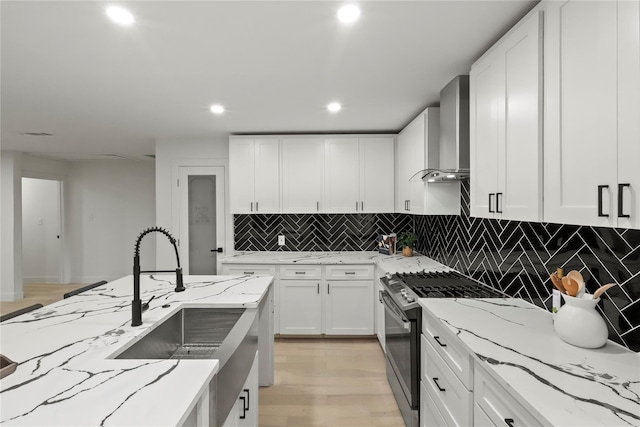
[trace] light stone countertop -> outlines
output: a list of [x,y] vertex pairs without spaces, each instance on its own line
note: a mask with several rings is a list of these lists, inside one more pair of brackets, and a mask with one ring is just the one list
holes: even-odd
[[374,251],[314,252],[299,252],[276,251],[272,252],[238,252],[234,255],[219,260],[223,264],[247,264],[284,265],[291,264],[348,265],[369,264],[378,266],[383,273],[408,272],[416,272],[424,270],[433,271],[450,271],[450,268],[432,259],[422,255],[416,255],[412,257],[405,257],[400,254],[384,255]]
[[522,300],[509,298],[505,299],[419,299],[420,304],[429,311],[460,339],[463,345],[510,394],[515,397],[537,418],[546,420],[542,425],[569,426],[640,426],[640,355],[610,341],[601,349],[583,349],[563,342],[554,332],[551,313]]
[[185,292],[174,293],[175,276],[170,275],[141,276],[141,298],[144,303],[154,296],[149,309],[142,314],[143,326],[131,327],[132,276],[125,277],[4,322],[0,326],[0,352],[19,364],[15,372],[0,380],[0,424],[31,426],[177,426],[183,423],[218,370],[218,360],[115,360],[111,357],[125,348],[151,328],[182,308],[194,307],[256,308],[274,280],[271,276],[236,277],[228,276],[184,276]]

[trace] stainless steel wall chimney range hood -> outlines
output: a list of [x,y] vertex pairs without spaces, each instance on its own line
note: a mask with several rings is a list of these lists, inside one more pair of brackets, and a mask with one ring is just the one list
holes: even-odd
[[429,183],[448,182],[469,179],[470,152],[469,145],[470,132],[469,121],[469,75],[462,75],[456,77],[443,88],[440,93],[440,144],[439,149],[440,155],[438,168],[425,169],[416,173],[410,180],[422,180]]

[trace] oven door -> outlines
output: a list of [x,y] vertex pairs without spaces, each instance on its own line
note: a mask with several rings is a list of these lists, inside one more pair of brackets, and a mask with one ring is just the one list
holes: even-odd
[[419,381],[419,373],[418,368],[419,362],[416,345],[417,338],[417,320],[409,318],[394,302],[387,292],[382,292],[382,297],[385,309],[385,342],[386,354],[390,364],[393,369],[403,391],[406,399],[412,409],[417,409],[419,405],[418,387]]

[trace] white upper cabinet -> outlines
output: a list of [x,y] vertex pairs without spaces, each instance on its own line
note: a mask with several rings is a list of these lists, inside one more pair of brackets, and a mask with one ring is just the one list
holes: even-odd
[[544,220],[550,222],[604,226],[640,228],[639,214],[640,169],[637,164],[640,159],[640,58],[640,47],[638,2],[626,1],[602,1],[596,2],[566,1],[547,3],[545,31],[545,124],[544,145],[545,159]]
[[542,215],[542,12],[538,11],[529,16],[503,37],[492,49],[473,65],[470,75],[470,106],[471,194],[471,215],[477,217],[532,221],[541,221]]
[[400,213],[446,215],[456,215],[460,213],[460,195],[458,182],[428,184],[418,179],[410,180],[416,173],[427,168],[438,168],[440,160],[439,140],[440,136],[439,128],[440,114],[440,108],[427,108],[402,130],[396,139],[395,180],[395,212]]
[[360,199],[359,154],[359,143],[357,138],[325,138],[324,187],[324,197],[322,211],[332,213],[351,213],[359,211]]
[[291,137],[282,139],[282,213],[318,213],[323,208],[321,204],[323,192],[324,141],[321,137]]
[[365,138],[351,137],[325,138],[324,181],[324,196],[321,211],[327,213],[361,213],[372,212],[376,213],[393,212],[393,169],[394,141],[392,137],[369,137]]
[[230,183],[230,197],[231,213],[236,214],[265,213],[280,213],[280,190],[279,143],[278,138],[263,137],[259,138],[241,138],[231,137],[229,143]]
[[359,139],[360,181],[360,213],[394,213],[394,137],[367,137]]

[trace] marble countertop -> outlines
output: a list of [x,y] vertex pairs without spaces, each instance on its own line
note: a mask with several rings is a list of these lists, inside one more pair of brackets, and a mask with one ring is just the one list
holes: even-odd
[[543,425],[582,426],[640,426],[640,355],[610,341],[601,349],[582,349],[563,342],[554,332],[551,313],[519,299],[420,299],[420,304],[441,320],[444,325],[460,338],[463,344],[510,394],[517,398],[536,418],[548,420]]
[[407,272],[415,272],[424,270],[435,271],[448,271],[450,268],[426,256],[418,255],[411,257],[405,257],[401,254],[389,255],[384,255],[374,251],[314,252],[296,252],[277,251],[273,252],[238,252],[234,255],[221,259],[221,264],[266,264],[270,265],[287,264],[323,264],[332,265],[343,264],[347,265],[360,264],[368,264],[377,265],[384,273]]
[[155,295],[149,309],[142,314],[143,326],[131,327],[132,276],[125,277],[4,322],[0,326],[0,352],[19,364],[15,372],[0,381],[0,424],[32,426],[175,426],[183,423],[218,370],[218,360],[115,360],[111,358],[151,328],[183,307],[201,307],[256,308],[274,279],[270,276],[184,276],[185,292],[173,292],[175,280],[173,275],[143,276],[141,280],[141,299],[145,302]]

